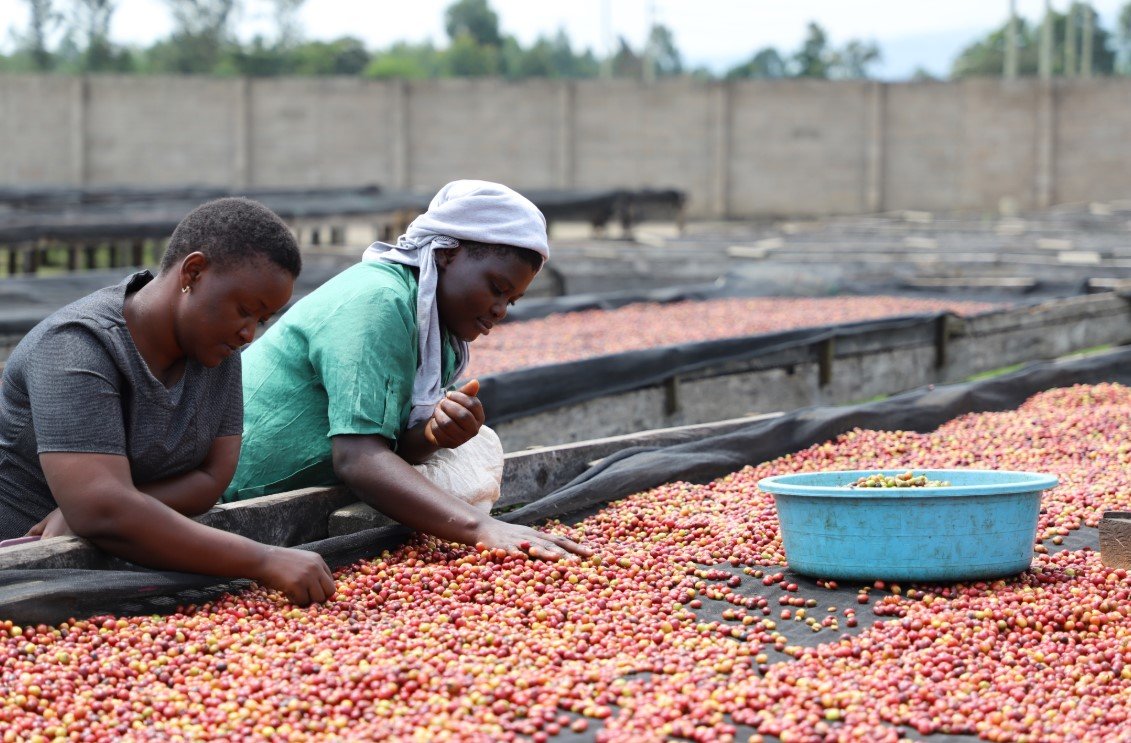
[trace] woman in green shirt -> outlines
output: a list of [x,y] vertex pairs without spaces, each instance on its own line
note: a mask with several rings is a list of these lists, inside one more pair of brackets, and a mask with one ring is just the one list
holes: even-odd
[[224,500],[238,500],[305,487],[345,483],[363,501],[405,525],[450,541],[528,552],[531,556],[558,559],[570,552],[587,556],[591,551],[567,539],[495,519],[454,495],[440,490],[413,468],[443,448],[455,448],[476,436],[485,419],[476,381],[446,392],[467,366],[469,343],[492,329],[526,290],[549,253],[544,217],[532,203],[506,186],[482,181],[456,181],[444,187],[394,246],[375,242],[362,260],[299,301],[244,354],[244,439],[238,467]]

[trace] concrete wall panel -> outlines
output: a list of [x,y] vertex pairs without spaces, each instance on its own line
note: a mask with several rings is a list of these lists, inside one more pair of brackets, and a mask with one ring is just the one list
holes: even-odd
[[801,80],[718,82],[678,79],[646,84],[629,80],[539,81],[510,82],[492,79],[377,82],[350,78],[274,79],[217,79],[189,77],[6,75],[0,81],[0,185],[110,185],[321,186],[373,184],[428,192],[457,177],[496,179],[521,188],[678,188],[688,192],[690,217],[846,213],[901,209],[994,211],[1006,205],[1025,210],[1055,203],[1131,197],[1131,79],[979,81],[890,84]]
[[0,75],[0,183],[11,186],[52,185],[76,185],[81,175],[76,129],[80,127],[78,97],[81,93],[81,81],[59,76],[28,76]]
[[990,210],[1009,204],[1026,210],[1037,206],[1036,182],[1038,171],[1038,139],[1040,135],[1038,120],[1040,88],[1032,84],[1005,84],[996,80],[972,80],[962,85],[962,146],[954,204],[950,208],[969,210]]
[[86,156],[89,184],[150,186],[193,185],[225,186],[236,182],[238,87],[234,81],[199,77],[93,76],[88,79],[90,93],[87,108]]
[[942,83],[920,83],[888,87],[884,118],[883,193],[882,205],[883,209],[915,209],[940,210],[957,203],[960,195],[962,153],[964,136],[963,93],[961,86]]
[[256,81],[250,87],[250,183],[259,186],[352,186],[374,184],[391,185],[395,150],[397,105],[395,84],[344,78],[328,79],[289,79]]
[[576,177],[578,188],[678,188],[689,194],[689,211],[704,214],[711,188],[713,122],[709,85],[682,80],[657,82],[651,85],[616,80],[579,82],[576,89],[575,127]]
[[868,121],[867,83],[845,83],[833,86],[817,81],[766,81],[737,83],[733,86],[729,168],[731,212],[739,214],[796,214],[851,213],[864,211]]
[[1063,203],[1131,197],[1131,88],[1125,80],[1105,80],[1075,81],[1070,84],[1058,84],[1055,89],[1055,139],[1053,145],[1053,201]]
[[558,101],[559,84],[546,81],[511,83],[492,80],[437,80],[412,84],[408,102],[409,188],[432,192],[451,180],[466,178],[492,180],[527,188],[549,188],[557,185],[557,156],[560,121]]

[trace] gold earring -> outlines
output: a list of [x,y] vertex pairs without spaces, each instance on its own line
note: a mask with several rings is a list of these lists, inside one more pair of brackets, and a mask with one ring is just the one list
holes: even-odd
[[181,290],[183,294],[186,294],[191,293],[191,286],[189,285],[185,285]]

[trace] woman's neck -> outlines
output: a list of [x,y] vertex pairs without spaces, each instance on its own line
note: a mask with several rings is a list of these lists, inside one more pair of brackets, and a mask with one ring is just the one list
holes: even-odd
[[160,275],[138,290],[126,295],[123,311],[127,328],[136,347],[154,377],[167,386],[171,386],[178,381],[184,369],[185,355],[178,342],[174,328],[174,309],[176,287],[164,276]]

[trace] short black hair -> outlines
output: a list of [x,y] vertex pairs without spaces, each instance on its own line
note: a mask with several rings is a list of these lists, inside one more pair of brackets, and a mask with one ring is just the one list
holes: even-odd
[[220,266],[242,263],[257,257],[267,259],[297,277],[301,271],[302,261],[297,241],[290,229],[280,217],[261,203],[242,197],[226,197],[207,202],[197,207],[180,221],[170,238],[161,263],[162,272],[170,269],[191,252],[200,251],[212,262]]
[[489,255],[503,255],[516,258],[528,264],[536,272],[540,270],[544,262],[543,255],[533,250],[509,245],[485,243],[467,240],[459,240],[460,246],[466,250],[469,257],[480,258]]

